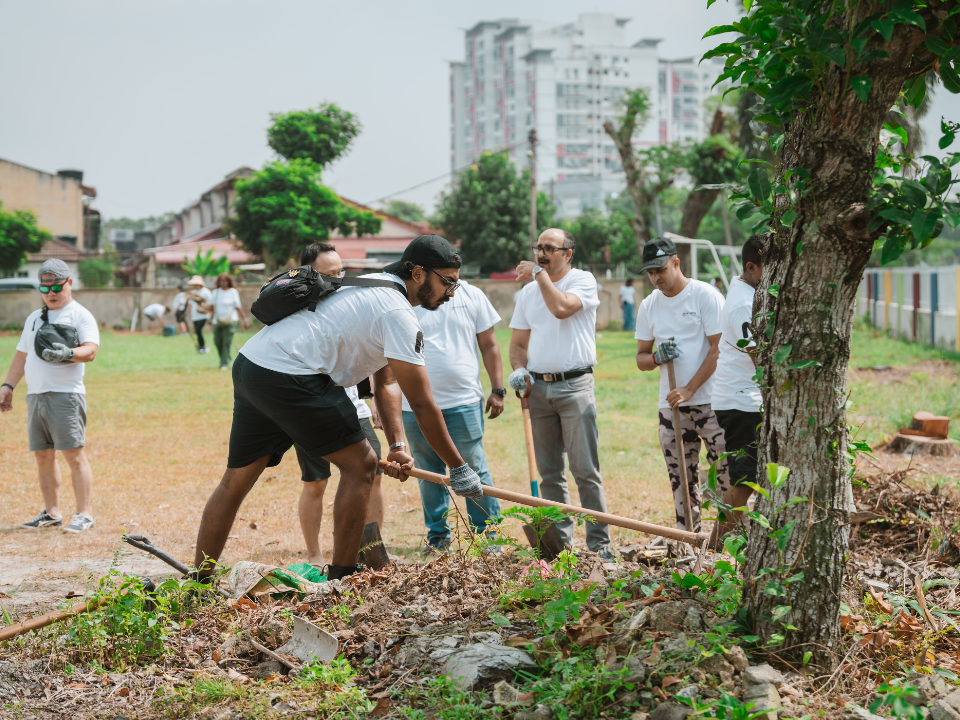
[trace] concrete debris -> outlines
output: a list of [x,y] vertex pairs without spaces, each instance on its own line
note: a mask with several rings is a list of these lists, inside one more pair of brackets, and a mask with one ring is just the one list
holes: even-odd
[[[782,707],[781,699],[776,686],[771,682],[746,686],[744,692],[743,703],[754,703],[749,712],[752,715],[759,712],[764,712],[765,714],[757,717],[757,720],[777,720],[778,715],[777,711]],[[746,679],[746,673],[743,678]]]
[[763,664],[748,667],[743,673],[743,682],[746,687],[757,685],[771,684],[778,689],[783,684],[784,680],[782,675],[779,671],[767,664]]
[[451,676],[459,687],[466,689],[473,688],[478,682],[512,678],[514,670],[522,666],[531,666],[536,665],[528,653],[517,649],[499,645],[474,644],[455,650],[448,658],[443,669],[446,674]]

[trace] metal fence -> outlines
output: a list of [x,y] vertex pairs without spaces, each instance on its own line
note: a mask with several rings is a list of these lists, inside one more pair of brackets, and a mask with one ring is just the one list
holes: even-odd
[[893,337],[960,352],[960,316],[957,311],[957,289],[960,284],[960,265],[939,267],[911,267],[869,270],[865,274],[860,290],[857,312],[877,328],[886,330]]

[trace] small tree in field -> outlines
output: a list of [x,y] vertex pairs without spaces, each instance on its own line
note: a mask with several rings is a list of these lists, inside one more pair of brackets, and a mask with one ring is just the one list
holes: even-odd
[[[521,260],[529,258],[530,176],[528,170],[518,175],[514,165],[504,153],[485,153],[477,159],[476,164],[460,173],[455,179],[453,188],[440,196],[434,223],[450,241],[459,240],[465,262],[478,263],[485,268],[504,269],[515,265]],[[553,221],[554,208],[545,194],[537,193],[537,220],[538,232],[550,227]]]
[[[875,0],[853,3],[824,0],[747,0],[748,15],[732,25],[714,28],[706,34],[738,33],[704,57],[726,56],[728,65],[718,81],[730,79],[759,98],[754,120],[776,128],[768,140],[773,162],[754,165],[746,186],[733,196],[740,199],[739,218],[753,218],[756,230],[769,232],[762,280],[754,306],[764,413],[759,439],[761,464],[770,463],[752,525],[744,581],[744,600],[760,641],[775,647],[780,658],[829,666],[837,661],[840,595],[849,532],[852,462],[856,448],[847,432],[847,371],[856,298],[863,270],[877,243],[886,262],[907,249],[930,243],[945,223],[960,225],[960,204],[954,201],[952,167],[960,161],[960,153],[926,155],[917,180],[901,176],[911,159],[895,153],[904,129],[883,122],[896,102],[918,105],[925,93],[927,72],[938,72],[947,91],[960,93],[960,5],[954,0]],[[941,150],[952,142],[956,126],[945,122]]]
[[15,273],[21,266],[29,253],[39,252],[43,245],[52,238],[50,233],[37,227],[35,215],[30,210],[4,211],[0,201],[0,273]]

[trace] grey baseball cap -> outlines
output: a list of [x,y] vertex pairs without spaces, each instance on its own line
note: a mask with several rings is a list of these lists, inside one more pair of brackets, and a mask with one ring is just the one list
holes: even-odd
[[38,279],[42,279],[44,275],[54,275],[56,280],[72,278],[72,274],[67,263],[59,259],[47,259],[40,267],[38,273]]

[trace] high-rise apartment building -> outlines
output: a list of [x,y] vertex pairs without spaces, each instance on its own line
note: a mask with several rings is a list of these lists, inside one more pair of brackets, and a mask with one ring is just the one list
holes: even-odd
[[620,113],[619,103],[628,89],[646,87],[652,104],[649,122],[633,138],[637,148],[675,141],[702,140],[706,134],[703,103],[721,68],[709,62],[698,67],[694,60],[661,61],[655,39],[645,39],[628,46],[624,29],[629,19],[594,13],[580,15],[576,22],[560,25],[533,20],[503,19],[481,22],[465,32],[465,61],[451,62],[451,167],[455,171],[468,165],[483,152],[505,150],[520,169],[529,167],[527,136],[535,127],[538,139],[536,176],[540,187],[552,192],[560,215],[573,217],[588,207],[604,208],[604,200],[623,189],[624,179],[619,153],[603,129],[603,122]]

